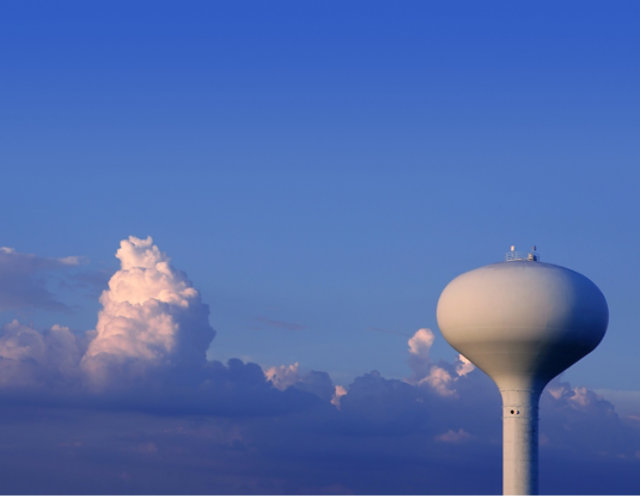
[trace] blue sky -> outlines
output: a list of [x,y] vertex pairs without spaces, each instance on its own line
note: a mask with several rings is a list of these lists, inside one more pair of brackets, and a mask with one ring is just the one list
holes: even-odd
[[[0,197],[2,245],[36,256],[19,271],[8,256],[0,282],[0,324],[18,321],[41,331],[59,323],[78,337],[97,327],[100,294],[121,263],[113,256],[124,238],[150,236],[176,269],[184,271],[210,310],[209,323],[217,331],[206,356],[214,362],[235,358],[267,368],[299,363],[301,374],[320,371],[345,388],[376,369],[382,381],[401,381],[412,376],[406,341],[420,328],[432,328],[435,337],[428,360],[453,364],[457,356],[436,330],[435,305],[446,283],[461,272],[502,259],[511,243],[524,250],[536,243],[544,261],[567,266],[587,275],[603,290],[610,307],[610,329],[598,349],[561,377],[573,387],[603,392],[621,415],[639,415],[637,349],[638,214],[640,85],[638,7],[634,2],[496,3],[357,2],[22,2],[0,6],[0,109],[0,160],[4,189]],[[305,485],[270,485],[256,475],[256,492],[304,492]],[[372,492],[372,488],[352,480],[324,490]],[[107,492],[129,492],[152,486],[105,486]],[[62,422],[37,429],[63,432],[70,427]],[[54,262],[68,256],[81,257],[77,266]],[[23,302],[10,298],[12,286],[23,289]],[[128,432],[135,432],[139,422],[127,416]],[[90,410],[114,423],[110,411]],[[628,467],[614,466],[609,473],[624,474]],[[639,492],[631,482],[618,492]],[[427,492],[417,483],[406,492]],[[562,493],[565,485],[545,486]],[[60,492],[73,491],[60,482]]]

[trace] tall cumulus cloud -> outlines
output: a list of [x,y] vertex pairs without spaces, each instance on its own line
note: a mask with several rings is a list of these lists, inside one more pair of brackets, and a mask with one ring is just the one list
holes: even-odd
[[206,351],[215,333],[208,321],[209,311],[207,305],[203,304],[197,291],[183,273],[172,267],[169,258],[154,245],[151,237],[140,239],[132,236],[122,241],[116,255],[122,266],[109,280],[108,289],[103,292],[100,298],[102,309],[99,313],[95,333],[82,360],[82,367],[95,387],[104,387],[124,376],[130,379],[151,374],[162,368],[192,369],[203,367],[206,361]]

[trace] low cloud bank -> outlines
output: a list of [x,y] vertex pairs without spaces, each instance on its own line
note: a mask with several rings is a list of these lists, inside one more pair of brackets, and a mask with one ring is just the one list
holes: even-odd
[[[149,239],[130,238],[123,240],[116,255],[122,264],[99,299],[102,304],[96,328],[80,337],[59,324],[41,332],[15,320],[4,325],[0,337],[0,395],[4,406],[0,413],[0,457],[4,491],[15,493],[397,493],[491,493],[500,492],[501,448],[500,397],[493,383],[461,355],[452,363],[431,361],[430,350],[437,336],[428,329],[419,329],[408,341],[409,376],[402,379],[386,378],[374,370],[347,384],[335,384],[327,372],[306,370],[298,363],[264,368],[232,358],[227,364],[206,360],[205,353],[215,333],[208,322],[208,309],[191,283]],[[592,492],[606,481],[609,493],[638,492],[632,476],[640,469],[640,423],[617,415],[613,405],[587,389],[556,381],[545,390],[541,403],[541,486],[544,492]],[[36,466],[39,477],[28,476]]]

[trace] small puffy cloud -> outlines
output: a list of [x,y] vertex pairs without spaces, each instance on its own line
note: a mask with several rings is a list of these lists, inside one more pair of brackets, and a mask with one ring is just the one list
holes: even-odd
[[333,396],[331,400],[331,404],[335,406],[336,408],[340,409],[341,398],[347,395],[347,390],[344,386],[340,385],[335,385],[334,395]]
[[266,379],[273,384],[273,386],[280,390],[284,390],[298,382],[300,378],[299,362],[295,362],[294,364],[286,365],[274,366],[267,369],[264,372]]
[[425,383],[432,387],[436,392],[442,396],[454,396],[456,393],[452,386],[454,379],[448,371],[442,367],[433,364],[430,368],[427,376],[420,380],[418,384],[423,384]]
[[215,334],[208,321],[208,307],[201,302],[199,294],[184,274],[171,266],[169,258],[154,245],[151,237],[141,239],[132,236],[122,241],[116,255],[122,266],[109,280],[108,289],[103,292],[100,299],[103,308],[99,313],[95,334],[82,361],[82,366],[94,387],[103,387],[120,382],[120,377],[130,378],[145,375],[151,370],[174,367],[183,368],[201,367],[206,361],[206,351]]
[[409,366],[413,374],[413,381],[419,381],[429,374],[430,362],[429,352],[434,341],[435,337],[433,332],[429,329],[425,328],[421,328],[415,332],[413,336],[408,340],[409,354]]
[[585,407],[593,403],[593,401],[597,399],[596,394],[584,387],[577,387],[573,389],[573,395],[569,398],[571,402],[580,406]]
[[571,387],[569,384],[560,382],[561,383],[553,383],[547,388],[548,394],[556,400],[579,410],[583,410],[598,404],[612,405],[594,391],[590,390],[585,387]]
[[459,353],[458,360],[456,366],[456,372],[458,376],[462,377],[473,371],[476,367],[463,355]]
[[453,365],[442,362],[435,364],[431,363],[429,352],[435,340],[435,334],[429,329],[421,328],[408,340],[409,354],[409,365],[413,375],[407,381],[412,384],[425,384],[429,386],[440,395],[452,397],[456,396],[455,385],[457,380],[473,371],[475,367],[467,358],[460,354]]
[[283,391],[293,387],[298,390],[311,393],[318,397],[330,402],[335,395],[335,388],[330,377],[326,372],[314,371],[310,371],[306,373],[302,373],[298,362],[293,363],[295,364],[275,366],[269,368],[264,371],[265,378],[277,389]]
[[422,328],[417,330],[414,334],[408,341],[409,351],[411,355],[421,358],[424,360],[428,359],[428,354],[430,349],[433,344],[435,337],[433,332],[427,328]]

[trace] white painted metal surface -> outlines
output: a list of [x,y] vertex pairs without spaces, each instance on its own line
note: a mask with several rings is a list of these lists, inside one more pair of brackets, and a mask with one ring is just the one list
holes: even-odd
[[584,276],[567,268],[539,262],[532,257],[529,261],[521,259],[485,266],[460,275],[448,284],[440,296],[437,309],[437,319],[441,332],[450,344],[492,378],[500,390],[503,403],[503,493],[508,494],[536,494],[538,475],[538,399],[548,381],[577,361],[596,347],[603,337],[608,323],[608,308],[604,296],[594,283]]

